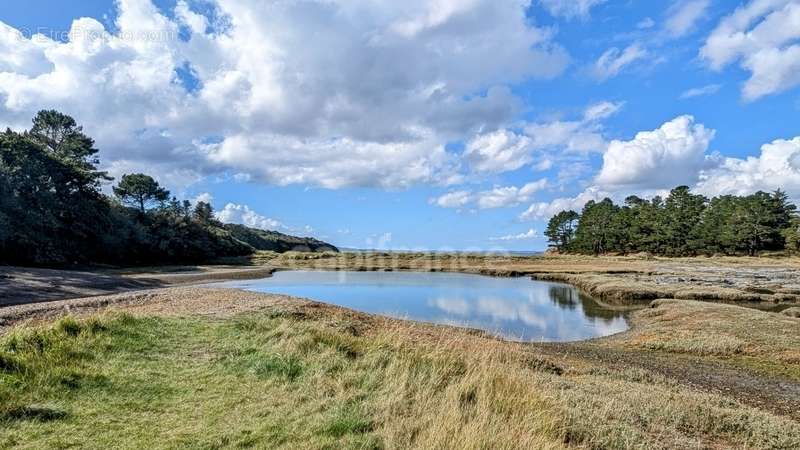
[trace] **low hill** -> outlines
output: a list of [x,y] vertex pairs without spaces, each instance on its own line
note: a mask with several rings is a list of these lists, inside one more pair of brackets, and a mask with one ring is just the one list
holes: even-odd
[[224,228],[236,239],[249,245],[257,250],[268,251],[272,251],[282,253],[290,251],[311,252],[339,252],[338,248],[332,245],[314,238],[304,237],[299,237],[288,235],[274,231],[268,231],[251,228],[242,225],[234,224],[225,224]]

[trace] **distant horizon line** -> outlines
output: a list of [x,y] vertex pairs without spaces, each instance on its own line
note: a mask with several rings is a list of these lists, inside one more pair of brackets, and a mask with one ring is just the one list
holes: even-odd
[[545,254],[544,250],[515,251],[509,250],[454,250],[441,250],[419,249],[367,249],[348,247],[336,247],[343,252],[366,253],[402,253],[406,254],[411,253],[425,253],[446,254],[450,253],[461,254],[501,254],[524,255],[530,255]]

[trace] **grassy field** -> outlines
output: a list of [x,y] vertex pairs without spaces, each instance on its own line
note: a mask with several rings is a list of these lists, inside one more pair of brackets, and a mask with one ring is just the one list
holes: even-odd
[[[582,357],[578,347],[565,355],[546,346],[507,343],[464,330],[376,318],[313,303],[249,293],[183,288],[154,293],[143,302],[98,313],[83,311],[81,316],[13,327],[0,336],[0,448],[358,448],[799,448],[800,426],[796,419],[742,404],[730,396],[705,391],[645,368],[600,363]],[[638,314],[634,330],[591,347],[703,358],[747,357],[755,361],[771,360],[774,353],[783,366],[797,368],[797,318],[723,305],[666,303]],[[700,313],[727,322],[712,330],[697,325]]]

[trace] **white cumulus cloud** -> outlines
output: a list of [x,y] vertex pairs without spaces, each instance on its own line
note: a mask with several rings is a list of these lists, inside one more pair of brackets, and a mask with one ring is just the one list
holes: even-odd
[[713,169],[719,161],[706,153],[715,132],[695,122],[694,117],[686,115],[677,117],[654,130],[638,132],[633,139],[625,141],[615,140],[608,144],[608,148],[604,154],[603,164],[593,182],[580,193],[572,197],[560,197],[548,202],[535,202],[518,217],[524,221],[545,220],[563,210],[574,210],[579,212],[588,201],[599,201],[607,197],[619,202],[631,193],[646,196],[659,194],[680,184],[695,185],[701,178],[706,170]]
[[750,78],[744,83],[742,94],[745,99],[752,101],[768,95],[784,91],[800,84],[800,45],[797,41],[800,37],[800,3],[796,0],[752,0],[738,8],[731,14],[723,18],[707,39],[700,52],[701,57],[706,60],[712,69],[719,70],[737,61],[744,70],[750,72]]
[[254,211],[247,205],[228,203],[223,210],[216,213],[218,219],[224,223],[228,223],[239,224],[258,229],[267,230],[286,229],[286,227],[279,221],[261,215]]
[[499,173],[516,170],[528,164],[532,161],[530,144],[532,139],[510,130],[499,130],[497,131],[476,136],[467,143],[464,155],[473,171],[484,173]]
[[692,116],[685,115],[676,118],[651,131],[639,132],[632,140],[626,141],[615,140],[610,143],[608,149],[604,155],[602,168],[595,181],[602,186],[647,188],[654,189],[670,188],[682,184],[692,184],[697,181],[700,171],[708,166],[708,159],[706,153],[715,132],[695,122]]
[[526,125],[524,130],[529,139],[529,147],[533,150],[563,150],[567,152],[602,152],[608,144],[603,136],[603,127],[601,121],[614,115],[623,107],[623,103],[605,102],[589,105],[585,110],[581,119],[577,120],[558,120],[546,122],[533,122]]
[[[552,78],[563,72],[570,58],[553,40],[553,29],[534,26],[526,15],[527,2],[520,0],[414,0],[402,2],[351,0],[268,2],[257,0],[209,0],[203,10],[214,10],[214,14],[200,13],[194,2],[178,1],[174,11],[162,11],[149,0],[118,0],[115,23],[108,29],[94,18],[75,19],[68,40],[39,36],[29,38],[0,21],[0,127],[25,128],[37,110],[55,108],[74,116],[97,141],[105,167],[142,165],[161,177],[185,170],[194,172],[194,179],[218,173],[240,173],[256,181],[281,185],[302,184],[327,187],[372,186],[395,189],[421,183],[440,183],[455,180],[453,154],[444,150],[446,143],[466,139],[485,130],[503,129],[515,118],[520,102],[507,87],[521,81]],[[191,82],[178,73],[192,73]]]
[[536,193],[548,187],[548,183],[547,179],[541,179],[534,182],[528,183],[521,187],[511,186],[496,186],[491,189],[473,193],[472,191],[462,190],[449,192],[439,197],[430,199],[430,204],[444,208],[459,209],[474,204],[480,209],[492,209],[516,206],[520,204],[531,200]]
[[[670,189],[680,184],[689,185],[694,191],[710,197],[729,194],[747,195],[760,190],[769,192],[778,189],[784,190],[795,201],[800,201],[800,136],[790,139],[779,139],[762,146],[758,155],[743,158],[711,156],[705,154],[708,142],[713,136],[713,132],[693,122],[690,116],[681,116],[653,131],[640,132],[633,140],[620,143],[611,159],[606,161],[594,183],[575,196],[558,198],[551,201],[534,203],[518,217],[524,221],[545,220],[563,210],[574,210],[579,212],[588,201],[598,201],[607,197],[619,203],[629,194],[647,198],[657,195],[666,196]],[[660,176],[654,167],[661,167],[665,175]],[[604,184],[610,180],[619,184],[614,185]]]
[[540,191],[548,186],[547,179],[542,179],[535,182],[529,183],[519,188],[514,186],[502,187],[496,187],[490,190],[479,192],[476,196],[475,201],[480,209],[490,209],[515,206],[521,203],[529,201],[535,193]]
[[196,204],[201,202],[205,203],[210,204],[213,202],[213,196],[211,193],[205,192],[196,196],[192,201],[192,203]]
[[496,186],[488,190],[476,192],[468,191],[464,190],[449,192],[441,196],[430,199],[429,204],[443,208],[459,209],[473,204],[480,209],[488,209],[505,208],[518,205],[531,200],[535,194],[543,189],[547,188],[548,184],[546,177],[541,179],[527,184],[521,187],[513,186]]
[[724,158],[721,164],[717,167],[703,172],[697,187],[699,191],[707,195],[734,194],[740,195],[749,194],[759,190],[770,191],[777,189],[782,189],[791,195],[793,199],[800,200],[800,136],[789,140],[782,139],[763,145],[758,156],[751,156],[743,159],[737,158]]
[[471,191],[462,190],[445,193],[439,197],[430,200],[430,204],[445,208],[460,208],[464,207],[474,200]]
[[580,212],[585,204],[590,201],[599,201],[606,197],[612,196],[611,193],[602,190],[596,186],[592,186],[576,196],[572,197],[563,197],[555,199],[549,202],[540,202],[532,204],[529,208],[520,215],[520,219],[524,221],[546,220],[562,211],[566,211],[571,210]]

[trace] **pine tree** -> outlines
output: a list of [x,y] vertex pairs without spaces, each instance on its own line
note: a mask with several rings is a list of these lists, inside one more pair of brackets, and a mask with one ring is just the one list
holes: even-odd
[[568,251],[575,236],[575,231],[580,217],[576,211],[562,211],[549,220],[546,231],[544,233],[549,239],[550,243],[561,252]]
[[150,176],[140,173],[138,174],[129,174],[123,175],[118,185],[113,188],[114,194],[124,203],[138,208],[143,215],[146,211],[146,207],[155,203],[161,203],[166,202],[169,198],[169,192],[160,186],[158,182]]

